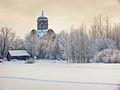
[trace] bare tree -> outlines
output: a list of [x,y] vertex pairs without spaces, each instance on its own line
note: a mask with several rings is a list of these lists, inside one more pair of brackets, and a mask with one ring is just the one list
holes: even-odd
[[10,49],[11,44],[12,45],[15,35],[15,33],[11,31],[13,30],[10,28],[5,27],[1,27],[0,30],[0,54],[3,58],[6,57],[7,54],[9,49]]

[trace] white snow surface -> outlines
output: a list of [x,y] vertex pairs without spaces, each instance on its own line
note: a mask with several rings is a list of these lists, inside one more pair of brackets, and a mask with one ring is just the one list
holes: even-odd
[[41,38],[46,32],[47,34],[48,29],[43,29],[45,30],[37,30],[37,32],[40,36]]
[[10,50],[9,52],[11,56],[30,56],[26,50]]
[[91,64],[74,64],[61,61],[57,61],[51,60],[53,61],[45,60],[38,60],[40,61],[36,61],[36,63],[32,64],[25,64],[25,62],[24,61],[14,62],[4,62],[1,64],[0,65],[0,90],[120,90],[120,64],[95,64],[97,63]]

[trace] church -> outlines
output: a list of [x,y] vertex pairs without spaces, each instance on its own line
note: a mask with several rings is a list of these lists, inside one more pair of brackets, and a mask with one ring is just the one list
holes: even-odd
[[56,33],[51,29],[48,29],[48,18],[45,16],[43,10],[42,13],[37,19],[37,30],[34,29],[30,32],[33,34],[38,34],[42,39],[54,41],[56,37]]

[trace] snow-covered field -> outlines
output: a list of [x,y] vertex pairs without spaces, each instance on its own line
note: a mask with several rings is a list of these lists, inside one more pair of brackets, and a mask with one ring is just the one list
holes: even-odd
[[0,64],[0,90],[120,90],[120,64],[73,64],[64,62],[56,61],[45,61],[42,60],[38,61],[34,64],[25,64],[25,62],[7,62]]

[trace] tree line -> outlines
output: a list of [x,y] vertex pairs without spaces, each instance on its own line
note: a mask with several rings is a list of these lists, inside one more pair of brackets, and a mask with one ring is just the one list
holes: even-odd
[[[28,33],[25,38],[24,40],[15,37],[15,33],[10,30],[12,29],[5,27],[1,27],[0,32],[0,56],[5,57],[6,57],[7,53],[10,49],[16,50],[22,49],[26,49],[32,57],[37,56],[37,58],[48,59],[57,59],[59,58],[67,60],[68,62],[79,63],[98,62],[102,59],[104,59],[107,54],[110,50],[111,53],[114,53],[116,49],[117,50],[116,52],[118,53],[120,49],[120,25],[119,23],[115,24],[116,23],[111,23],[108,17],[104,18],[100,15],[100,16],[94,18],[94,20],[90,28],[89,29],[85,28],[88,26],[84,24],[81,24],[79,29],[74,29],[73,27],[69,33],[62,31],[57,35],[55,40],[54,41],[54,42],[48,39],[49,40],[45,40],[36,34]],[[112,57],[109,57],[110,53],[105,60],[107,60]],[[114,59],[117,58],[118,58],[119,54],[117,54],[116,58],[114,55]],[[107,53],[103,55],[102,54],[103,51]],[[102,56],[104,58],[97,58],[96,60],[96,57],[100,57]],[[99,53],[101,54],[99,55],[98,55]]]

